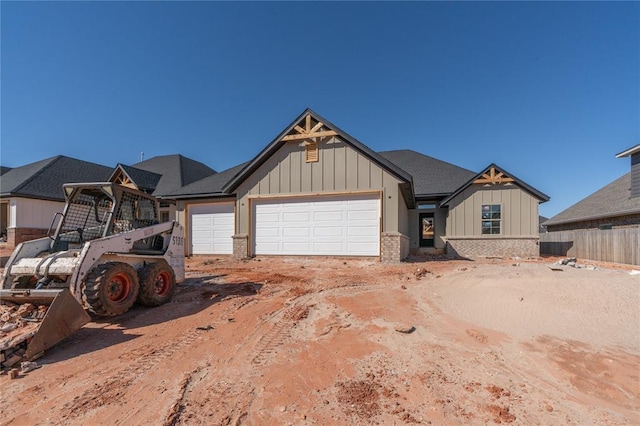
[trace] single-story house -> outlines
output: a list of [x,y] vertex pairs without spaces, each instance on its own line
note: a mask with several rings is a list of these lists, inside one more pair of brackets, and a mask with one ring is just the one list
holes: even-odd
[[110,175],[113,169],[109,167],[64,156],[60,155],[11,169],[1,175],[0,180],[0,226],[3,234],[6,234],[8,245],[14,245],[27,240],[45,236],[52,223],[55,214],[64,210],[64,194],[61,186],[65,183],[88,181],[105,181]]
[[[172,192],[217,172],[202,163],[180,155],[167,155],[154,157],[131,166],[119,164],[115,168],[63,156],[57,156],[12,169],[3,167],[0,179],[0,229],[6,236],[8,244],[14,246],[23,241],[44,236],[51,225],[55,214],[64,211],[64,195],[62,189],[63,183],[110,181],[119,183],[145,191],[159,197],[166,193]],[[163,200],[160,204],[161,221],[175,220],[175,203],[171,200]]]
[[412,252],[443,250],[463,256],[539,256],[538,204],[550,198],[494,163],[477,173],[410,150],[376,152],[308,108],[248,162],[205,178],[161,197],[176,200],[177,218],[187,229],[187,254],[232,254],[238,258],[260,255],[319,255],[374,256],[385,262],[401,261]]
[[631,171],[556,215],[542,224],[550,232],[585,229],[607,229],[627,227],[640,227],[640,143],[616,155],[617,158],[631,157]]

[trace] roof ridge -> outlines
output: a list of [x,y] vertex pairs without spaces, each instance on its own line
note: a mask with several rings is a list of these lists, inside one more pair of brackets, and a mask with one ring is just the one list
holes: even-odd
[[383,155],[384,153],[399,152],[410,152],[418,154],[448,165],[470,172],[475,174],[476,172],[448,161],[443,160],[416,150],[412,149],[395,149],[397,150],[392,150],[378,151],[379,154]]

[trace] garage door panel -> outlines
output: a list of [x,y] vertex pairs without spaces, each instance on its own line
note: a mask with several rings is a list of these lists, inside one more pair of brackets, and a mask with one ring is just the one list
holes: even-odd
[[378,220],[378,215],[374,212],[370,210],[351,210],[347,212],[347,219],[351,221],[360,220]]
[[322,254],[331,255],[343,251],[343,246],[342,242],[338,241],[336,242],[315,242],[314,245],[315,254]]
[[350,236],[361,236],[370,237],[375,232],[377,232],[378,228],[379,227],[373,226],[360,226],[356,227],[349,227],[347,231],[347,235]]
[[261,227],[256,229],[256,237],[257,241],[261,238],[266,238],[279,237],[280,235],[281,228],[275,227]]
[[280,245],[279,243],[275,242],[260,242],[256,243],[256,251],[260,250],[262,252],[277,252],[281,250]]
[[288,242],[284,241],[282,245],[283,251],[289,253],[305,253],[309,252],[310,248],[310,244],[307,242]]
[[285,212],[283,215],[283,219],[285,223],[300,222],[306,223],[309,222],[310,216],[309,212]]
[[339,221],[343,220],[343,211],[330,210],[328,211],[318,211],[314,212],[314,221]]
[[318,226],[314,228],[314,236],[319,237],[342,237],[344,233],[342,227],[332,226]]
[[288,204],[277,203],[272,206],[286,212],[290,212],[303,211],[305,212],[310,210],[312,203],[308,202],[297,202]]
[[348,242],[347,245],[347,250],[355,255],[370,255],[371,250],[370,245],[371,247],[371,242]]
[[300,254],[321,255],[355,255],[378,256],[380,240],[380,199],[376,194],[320,197],[312,202],[304,199],[278,200],[256,200],[253,204],[254,241],[254,254],[287,254],[296,255]]
[[264,222],[270,222],[279,223],[280,221],[280,214],[278,213],[270,213],[266,212],[261,215],[261,221]]
[[308,237],[310,234],[310,229],[307,227],[302,228],[286,227],[287,228],[283,228],[283,236],[286,237]]

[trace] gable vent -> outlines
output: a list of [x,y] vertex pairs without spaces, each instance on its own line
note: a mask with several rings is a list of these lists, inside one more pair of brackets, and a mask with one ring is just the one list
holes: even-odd
[[319,161],[318,148],[318,146],[317,142],[307,142],[305,146],[305,161],[308,162],[315,162]]

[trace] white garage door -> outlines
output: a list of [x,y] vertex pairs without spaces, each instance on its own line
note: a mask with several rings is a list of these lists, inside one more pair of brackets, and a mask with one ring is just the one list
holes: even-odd
[[219,203],[217,204],[207,204],[193,205],[189,207],[192,254],[232,254],[233,250],[233,246],[232,237],[234,233],[234,203]]
[[297,198],[287,201],[279,200],[256,200],[253,204],[255,254],[316,255],[378,256],[380,240],[380,200],[377,194],[304,198]]

